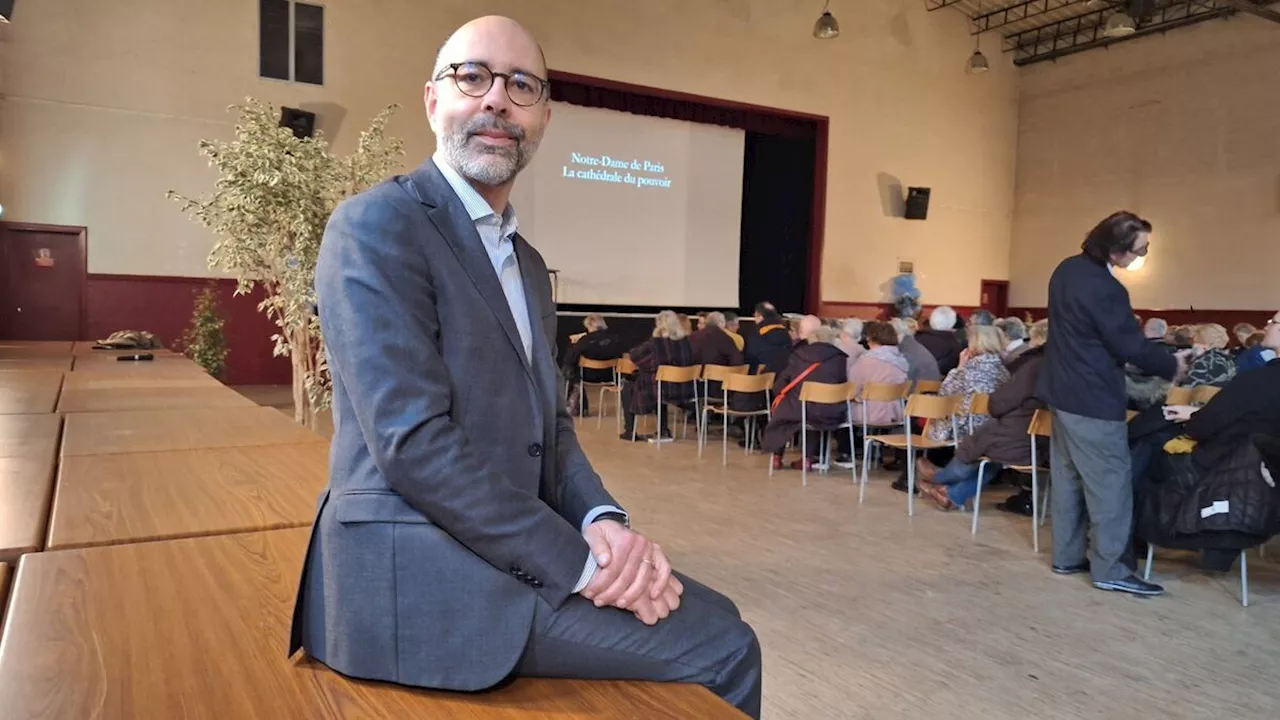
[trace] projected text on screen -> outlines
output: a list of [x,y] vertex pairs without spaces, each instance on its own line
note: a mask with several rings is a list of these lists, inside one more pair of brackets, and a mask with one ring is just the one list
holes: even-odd
[[[646,159],[623,160],[606,155],[586,155],[571,151],[569,160],[570,164],[562,166],[562,177],[573,179],[630,185],[641,188],[671,188],[672,180],[664,174],[666,170],[664,164]],[[570,166],[585,166],[585,169]]]

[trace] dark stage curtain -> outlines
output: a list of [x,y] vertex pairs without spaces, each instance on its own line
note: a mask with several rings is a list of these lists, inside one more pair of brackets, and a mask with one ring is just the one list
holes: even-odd
[[802,312],[805,305],[813,204],[816,145],[814,138],[796,138],[747,132],[745,142],[739,275],[740,306],[748,309],[761,300],[770,300],[783,312]]

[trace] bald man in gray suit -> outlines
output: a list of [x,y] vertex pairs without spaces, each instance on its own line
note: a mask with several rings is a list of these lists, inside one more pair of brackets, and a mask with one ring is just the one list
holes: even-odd
[[553,347],[556,318],[544,259],[521,237],[508,199],[515,177],[533,155],[551,114],[542,50],[523,28],[507,18],[485,17],[462,26],[443,47],[423,97],[438,148],[435,156],[409,175],[396,177],[339,205],[326,229],[317,270],[318,307],[333,380],[335,429],[328,487],[321,497],[296,604],[290,654],[299,648],[343,674],[431,688],[478,691],[513,675],[690,682],[703,684],[751,716],[760,714],[761,660],[757,639],[729,599],[674,572],[661,547],[629,528],[628,515],[605,489],[581,449],[561,394]]

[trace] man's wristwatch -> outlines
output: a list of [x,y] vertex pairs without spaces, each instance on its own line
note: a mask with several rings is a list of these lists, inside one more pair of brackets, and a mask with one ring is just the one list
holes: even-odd
[[609,511],[601,514],[594,519],[593,523],[602,520],[613,520],[623,525],[628,528],[630,528],[629,519],[625,514]]

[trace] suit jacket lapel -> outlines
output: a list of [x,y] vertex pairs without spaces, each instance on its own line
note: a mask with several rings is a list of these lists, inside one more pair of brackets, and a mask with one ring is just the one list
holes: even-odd
[[537,290],[547,281],[545,277],[536,277],[532,269],[542,266],[532,258],[532,249],[524,239],[517,233],[513,240],[521,275],[527,305],[530,315],[530,325],[533,332],[533,356],[530,360],[534,378],[539,382],[543,397],[551,402],[551,410],[554,415],[554,400],[558,392],[554,364],[549,347],[554,338],[546,338],[542,322],[544,313],[543,302],[543,294]]
[[[429,207],[428,216],[446,240],[470,278],[503,328],[513,349],[523,360],[525,356],[522,342],[501,284],[475,227],[462,204],[430,158],[410,175],[419,192],[419,199]],[[535,379],[530,369],[530,379]],[[530,363],[525,362],[527,370]]]

